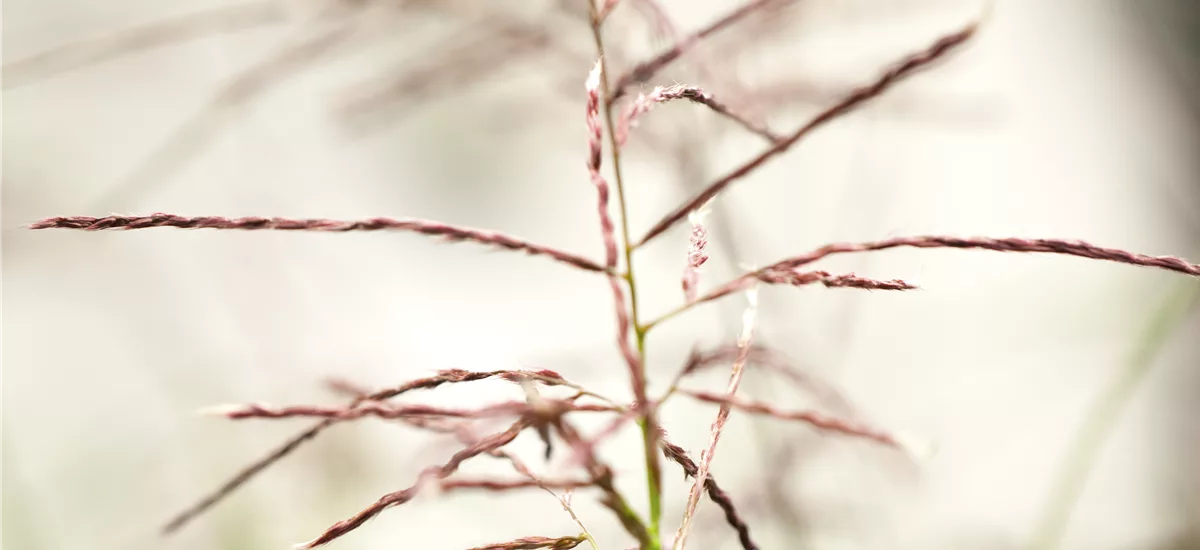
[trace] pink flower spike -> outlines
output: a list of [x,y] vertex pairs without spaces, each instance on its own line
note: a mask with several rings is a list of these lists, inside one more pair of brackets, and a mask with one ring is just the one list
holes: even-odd
[[687,303],[694,302],[697,296],[699,280],[699,270],[708,260],[706,249],[708,243],[707,238],[707,231],[703,224],[704,219],[710,211],[711,200],[699,209],[688,215],[692,225],[692,231],[689,238],[689,245],[687,261],[682,280],[682,286]]

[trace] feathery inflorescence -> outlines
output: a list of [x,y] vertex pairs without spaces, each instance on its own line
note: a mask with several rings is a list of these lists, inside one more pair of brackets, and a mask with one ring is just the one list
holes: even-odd
[[[709,260],[709,229],[703,221],[709,206],[729,186],[744,179],[818,129],[855,111],[908,77],[960,48],[978,32],[974,22],[897,61],[870,83],[850,91],[791,133],[777,134],[698,87],[679,84],[655,87],[621,105],[617,103],[711,36],[783,0],[747,1],[698,31],[682,35],[656,0],[637,0],[652,16],[655,27],[674,37],[671,47],[611,78],[603,25],[627,0],[588,0],[587,15],[599,58],[584,82],[585,165],[595,193],[603,262],[499,232],[418,219],[375,218],[351,220],[200,216],[192,217],[158,213],[144,216],[54,217],[32,223],[30,229],[131,230],[157,228],[339,232],[400,231],[546,257],[582,270],[604,273],[613,299],[617,347],[628,374],[634,401],[626,406],[593,392],[551,370],[447,370],[393,387],[370,392],[345,381],[330,382],[334,390],[350,397],[342,406],[298,405],[277,407],[255,404],[224,406],[205,410],[232,419],[320,418],[319,422],[290,439],[168,522],[163,532],[175,532],[273,464],[339,422],[375,417],[434,433],[453,436],[460,447],[446,462],[425,467],[409,487],[388,493],[299,546],[312,549],[342,537],[388,509],[410,502],[420,494],[470,490],[500,492],[537,488],[552,494],[584,533],[559,537],[530,536],[472,548],[476,550],[571,549],[585,543],[600,548],[570,505],[570,491],[594,490],[628,536],[644,550],[663,550],[660,454],[693,480],[673,549],[684,550],[703,494],[719,507],[744,550],[758,550],[746,518],[710,473],[718,443],[733,411],[807,424],[824,432],[864,439],[893,448],[906,449],[900,437],[854,418],[852,407],[839,391],[767,347],[751,342],[756,298],[748,309],[737,345],[693,352],[661,398],[650,398],[644,346],[652,328],[698,305],[744,291],[755,298],[758,284],[899,291],[916,289],[910,282],[807,269],[808,265],[835,254],[866,252],[902,247],[976,249],[1003,252],[1059,254],[1159,269],[1200,278],[1200,265],[1173,256],[1150,256],[1073,240],[932,236],[898,237],[870,242],[832,244],[746,272],[701,294],[700,268]],[[635,125],[661,103],[684,99],[731,121],[768,142],[769,147],[703,188],[699,193],[659,219],[640,239],[631,240],[620,155]],[[666,314],[645,322],[640,315],[633,252],[686,218],[692,222],[682,281],[683,303]],[[615,468],[601,458],[598,448],[623,427],[634,422],[642,429],[649,517],[643,517],[617,487]],[[677,394],[720,407],[699,463],[668,439],[655,413]],[[460,408],[394,402],[412,392],[492,379],[520,384],[526,398]],[[837,409],[837,415],[816,410],[788,410],[738,395],[741,378],[750,366],[766,367],[815,397],[823,408]],[[584,472],[582,478],[540,476],[507,446],[531,428],[546,444],[546,459],[552,458],[555,440],[563,442],[570,454],[567,467]],[[455,475],[464,463],[480,455],[504,460],[521,478],[466,478]],[[551,37],[532,25],[506,23],[502,33],[515,33],[512,51],[527,52],[551,46]],[[682,384],[700,370],[732,364],[724,393],[682,388]],[[458,82],[495,58],[495,53],[466,50],[461,57],[471,62],[451,73],[447,82]],[[612,415],[611,422],[587,436],[570,421],[580,412]],[[405,80],[407,89],[425,88],[425,76],[447,76],[432,69]],[[499,417],[512,422],[506,430],[490,433],[478,425]],[[542,397],[538,388],[556,392],[574,391],[567,397]],[[604,140],[607,135],[611,157],[606,167]]]

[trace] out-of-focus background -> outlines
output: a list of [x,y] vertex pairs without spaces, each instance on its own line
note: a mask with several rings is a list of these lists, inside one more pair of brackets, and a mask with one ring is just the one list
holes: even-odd
[[[585,170],[584,80],[595,59],[583,2],[236,0],[143,1],[9,0],[4,3],[3,67],[3,547],[11,550],[273,549],[306,540],[449,456],[446,441],[375,420],[339,426],[274,467],[171,539],[158,537],[160,523],[308,423],[296,421],[226,421],[193,413],[218,403],[337,403],[322,383],[332,375],[377,388],[444,369],[548,368],[606,394],[628,399],[628,379],[614,345],[611,300],[603,279],[539,259],[397,233],[325,234],[159,230],[96,233],[23,229],[40,217],[109,213],[352,218],[407,215],[493,229],[600,257],[595,195]],[[767,372],[751,370],[744,393],[782,406],[849,414],[932,443],[937,453],[917,460],[862,442],[735,413],[713,466],[766,549],[1017,549],[1060,538],[1062,549],[1200,549],[1199,315],[1183,301],[1198,285],[1173,274],[1071,258],[964,251],[898,250],[829,260],[825,269],[916,281],[924,290],[897,294],[813,287],[763,289],[758,335],[847,402],[795,389]],[[927,234],[1076,238],[1147,253],[1200,257],[1200,9],[1185,0],[998,1],[973,44],[809,139],[721,197],[712,216],[705,284],[828,242]],[[649,84],[696,84],[784,133],[901,57],[978,16],[981,3],[956,0],[781,2],[711,38]],[[660,106],[635,129],[626,150],[626,174],[634,233],[763,146],[762,140],[691,104]],[[387,512],[330,548],[465,548],[527,535],[565,536],[578,530],[552,497],[533,493],[426,497]],[[736,2],[623,0],[606,32],[614,68],[624,69],[729,11]],[[692,346],[731,343],[745,303],[737,296],[700,308],[654,334],[649,343],[652,390],[661,392]],[[636,255],[643,308],[654,315],[677,305],[688,230],[681,225]],[[678,400],[663,419],[676,442],[698,454],[716,409]],[[625,430],[604,449],[623,487],[644,510],[636,430]],[[590,492],[580,492],[575,507],[606,550],[632,545]],[[418,397],[452,406],[521,396],[511,385],[486,383]],[[715,507],[704,501],[694,549],[737,548]],[[668,463],[666,521],[674,530],[688,486]],[[694,384],[721,389],[725,374],[715,371]],[[536,458],[537,439],[523,437],[515,447]],[[471,473],[499,469],[482,457]]]

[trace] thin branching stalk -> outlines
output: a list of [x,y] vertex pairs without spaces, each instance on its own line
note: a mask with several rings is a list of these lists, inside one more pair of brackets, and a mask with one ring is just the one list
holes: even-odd
[[589,486],[593,483],[589,480],[577,479],[531,479],[509,480],[485,479],[462,479],[443,480],[437,483],[433,488],[444,491],[463,489],[478,489],[488,491],[499,492],[517,489],[538,488],[545,488],[563,490],[573,490]]
[[[798,389],[811,394],[820,403],[841,413],[856,416],[857,414],[847,398],[836,388],[819,377],[807,372],[793,364],[773,349],[752,343],[746,351],[748,364],[775,372],[788,381]],[[705,352],[693,350],[667,390],[658,401],[659,407],[663,406],[682,389],[681,384],[687,377],[708,368],[734,361],[743,353],[743,349],[735,344],[721,347]]]
[[[758,546],[753,542],[748,525],[738,512],[730,496],[720,486],[711,472],[705,479],[704,484],[705,490],[709,497],[723,512],[727,522],[736,532],[743,550],[758,550]],[[683,448],[670,442],[665,433],[660,431],[661,448],[664,456],[682,467],[686,477],[697,478],[699,471],[699,466],[691,459]]]
[[[535,410],[528,403],[512,401],[475,409],[454,409],[424,405],[390,405],[377,402],[368,402],[354,406],[338,407],[304,405],[275,407],[260,404],[224,405],[203,409],[201,413],[221,416],[230,419],[328,418],[340,421],[353,420],[369,416],[386,419],[397,419],[411,417],[472,418],[487,418],[528,414]],[[556,407],[561,407],[564,411],[589,412],[619,412],[610,405],[582,404],[569,404],[564,401],[551,403]]]
[[852,111],[869,100],[877,97],[901,80],[939,59],[968,41],[976,32],[978,23],[972,23],[958,31],[944,36],[922,51],[908,56],[886,71],[872,84],[854,90],[837,103],[826,109],[797,130],[762,153],[711,184],[696,196],[665,216],[642,237],[635,246],[639,247],[661,234],[730,185],[748,175],[774,157],[786,151],[814,130]]
[[900,247],[977,249],[1004,252],[1059,254],[1168,270],[1194,276],[1200,276],[1200,266],[1178,257],[1168,256],[1152,256],[1129,252],[1121,249],[1101,247],[1081,240],[973,237],[966,238],[943,236],[912,236],[893,238],[870,242],[856,243],[837,243],[824,246],[803,255],[783,260],[756,272],[761,273],[765,271],[795,269],[834,254],[868,252]]
[[670,48],[651,59],[641,63],[617,79],[607,100],[610,103],[614,102],[625,94],[631,85],[646,82],[661,70],[683,55],[704,39],[726,28],[756,12],[761,8],[777,0],[755,0],[739,7],[700,30],[693,33],[679,40]]
[[[849,399],[830,383],[818,376],[795,364],[776,350],[759,344],[751,344],[748,359],[751,365],[773,372],[800,390],[809,393],[822,404],[845,414],[857,414]],[[733,361],[741,353],[741,349],[735,345],[726,345],[704,352],[694,351],[677,377],[673,387],[677,388],[679,384],[685,377],[703,370]],[[659,405],[666,400],[664,396]]]
[[738,341],[739,353],[733,364],[726,393],[727,401],[721,404],[718,414],[712,425],[710,441],[707,450],[701,454],[701,459],[695,479],[689,495],[682,520],[674,541],[673,550],[684,550],[701,495],[713,461],[718,443],[732,410],[731,401],[735,398],[741,382],[748,359],[751,341],[756,324],[757,306],[757,292],[754,288],[747,290],[748,306],[743,317],[742,331]]
[[852,274],[833,274],[823,271],[808,271],[773,269],[766,269],[748,273],[725,284],[699,297],[688,300],[670,312],[650,321],[642,328],[646,331],[698,305],[713,301],[743,290],[759,282],[776,285],[801,286],[820,284],[828,288],[854,288],[870,290],[887,290],[894,291],[915,290],[916,286],[899,279],[887,280],[873,279]]
[[[577,515],[571,505],[571,498],[574,488],[567,488],[563,496],[558,495],[551,486],[544,483],[517,455],[502,448],[489,451],[488,455],[505,460],[510,463],[515,471],[536,484],[544,491],[556,499],[565,511],[581,530],[581,537],[589,543],[593,550],[601,550],[594,537],[586,526]],[[461,443],[468,446],[478,443],[479,439],[474,433],[470,426],[465,423],[455,427],[451,430]]]
[[[599,60],[599,100],[603,105],[604,120],[607,131],[621,223],[621,241],[626,265],[625,274],[629,292],[628,319],[624,314],[624,302],[615,281],[610,280],[614,296],[618,301],[621,347],[634,374],[632,378],[634,394],[641,413],[639,424],[642,431],[649,506],[649,541],[642,541],[648,550],[657,550],[661,548],[660,529],[662,510],[661,472],[658,454],[656,413],[646,394],[645,363],[646,336],[640,325],[636,279],[629,226],[629,213],[622,176],[620,148],[617,137],[609,74],[602,29],[601,11],[596,0],[589,0],[589,11],[592,33]],[[633,330],[636,343],[636,357],[630,357],[626,341],[629,330]],[[589,112],[596,110],[590,107]]]
[[[711,472],[705,479],[704,488],[711,501],[722,509],[728,524],[733,527],[744,550],[758,550],[757,546],[752,540],[749,526],[737,511],[730,496],[720,486]],[[687,454],[684,449],[672,443],[660,426],[658,439],[661,453],[668,460],[676,463],[683,468],[685,477],[697,478],[699,467]],[[584,463],[601,441],[610,436],[623,424],[632,420],[637,415],[632,413],[620,416],[590,439],[581,441],[576,446],[575,455],[571,463]],[[661,399],[657,405],[662,405]]]
[[618,247],[617,238],[609,210],[609,184],[601,173],[603,129],[600,122],[601,84],[603,60],[596,63],[587,80],[585,87],[587,95],[586,112],[586,121],[589,134],[588,147],[588,170],[597,192],[601,233],[605,249],[605,267],[610,270],[609,279],[617,320],[617,344],[629,369],[634,393],[639,402],[644,402],[646,384],[642,357],[631,345],[628,337],[631,325],[636,326],[636,321],[632,321],[621,282],[614,272],[618,262]]
[[736,112],[727,105],[717,100],[710,94],[699,88],[679,85],[666,87],[658,86],[648,94],[640,94],[627,108],[618,122],[617,139],[618,144],[623,146],[627,140],[631,128],[635,126],[638,118],[647,113],[659,104],[679,100],[687,100],[707,107],[714,112],[736,123],[750,132],[760,136],[770,142],[777,142],[783,139],[765,127]]
[[622,525],[639,543],[644,548],[654,546],[654,538],[642,520],[630,506],[625,498],[615,487],[612,468],[601,462],[591,450],[583,448],[584,440],[577,430],[562,417],[558,417],[553,423],[557,432],[570,447],[583,457],[585,468],[592,477],[593,484],[604,492],[605,497],[601,502],[616,514]]
[[[327,418],[284,442],[266,455],[246,466],[218,488],[174,516],[162,528],[162,534],[172,534],[224,499],[267,468],[289,455],[301,446],[338,422],[336,418]],[[358,405],[368,401],[377,401],[389,399],[411,391],[431,389],[445,384],[467,382],[499,377],[514,381],[528,378],[550,385],[577,386],[566,381],[559,374],[549,370],[533,371],[520,371],[502,370],[475,372],[458,369],[440,371],[436,376],[414,380],[396,387],[356,396],[350,406]]]
[[786,411],[767,404],[714,393],[680,389],[679,393],[692,397],[700,401],[738,409],[750,413],[783,420],[804,422],[819,429],[867,439],[889,446],[900,448],[906,446],[895,435],[855,422],[832,417],[816,411]]
[[[772,273],[793,271],[831,255],[875,251],[901,247],[978,249],[1000,252],[1058,254],[1167,270],[1200,278],[1200,265],[1175,256],[1151,256],[1113,248],[1103,247],[1079,240],[1047,239],[928,236],[894,237],[893,238],[863,243],[838,243],[827,245],[802,255],[785,259],[758,270],[745,273],[693,302],[683,304],[675,309],[647,323],[644,328],[647,330],[698,305],[739,291],[755,281],[773,277]],[[853,284],[835,284],[826,286],[853,286],[863,288],[902,290],[901,286],[916,288],[902,281],[876,281],[849,276],[838,276],[831,281],[860,281]],[[809,282],[826,284],[827,278],[818,277]]]
[[405,489],[381,496],[377,501],[348,519],[337,522],[315,538],[305,543],[299,544],[297,548],[309,549],[324,545],[356,529],[386,509],[409,502],[420,492],[425,485],[443,480],[457,471],[463,462],[478,455],[487,453],[510,443],[531,423],[523,418],[504,431],[482,439],[477,443],[457,452],[444,465],[428,468],[419,475],[417,483]]
[[589,537],[582,535],[552,538],[537,536],[525,537],[502,543],[492,544],[472,548],[468,550],[534,550],[538,549],[561,550],[570,550],[583,543]]
[[558,499],[562,508],[581,529],[581,535],[589,544],[593,550],[600,550],[600,547],[595,538],[577,515],[572,506],[571,501],[573,493],[571,489],[566,490],[562,496],[558,495],[551,490],[546,490],[557,499]]
[[451,241],[465,241],[548,257],[584,270],[602,272],[607,271],[604,267],[587,258],[502,233],[418,219],[395,219],[382,217],[353,221],[322,219],[300,219],[253,217],[229,218],[215,216],[189,217],[160,213],[144,216],[119,216],[97,217],[75,216],[43,219],[30,225],[29,229],[73,229],[90,231],[105,230],[128,230],[165,227],[191,229],[308,231],[335,232],[392,230],[414,232]]

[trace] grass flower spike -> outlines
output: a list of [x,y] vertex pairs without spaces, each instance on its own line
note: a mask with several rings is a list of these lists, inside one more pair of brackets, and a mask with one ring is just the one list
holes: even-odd
[[[448,492],[483,491],[496,494],[535,488],[551,494],[582,532],[578,535],[553,536],[533,535],[477,546],[471,550],[571,549],[586,544],[602,550],[571,504],[574,494],[594,494],[620,531],[601,534],[606,548],[664,549],[664,501],[682,502],[683,514],[670,548],[683,550],[695,530],[697,512],[704,496],[717,505],[743,550],[757,550],[750,520],[711,474],[718,444],[734,411],[807,425],[830,437],[845,437],[920,456],[928,446],[874,426],[855,415],[849,398],[754,337],[759,325],[759,287],[804,287],[814,291],[911,291],[917,286],[904,280],[822,270],[816,264],[830,256],[898,248],[979,250],[1003,253],[1055,254],[1168,271],[1184,277],[1200,278],[1200,265],[1178,257],[1146,255],[1069,239],[923,235],[831,244],[783,258],[701,290],[701,269],[709,259],[709,231],[725,236],[706,224],[710,208],[732,184],[748,180],[766,163],[800,145],[811,133],[840,119],[965,46],[977,34],[979,23],[971,22],[898,59],[875,78],[846,93],[799,127],[779,134],[739,112],[733,97],[716,98],[701,87],[676,83],[640,88],[714,35],[785,3],[781,0],[748,0],[693,33],[675,33],[677,27],[656,0],[570,0],[586,18],[594,48],[573,72],[569,93],[583,116],[583,134],[571,155],[582,156],[583,169],[561,177],[595,189],[595,203],[586,202],[602,251],[601,260],[494,231],[413,218],[378,217],[358,220],[315,218],[191,216],[168,214],[50,217],[28,225],[33,230],[124,231],[164,228],[246,231],[326,232],[384,231],[422,235],[451,243],[466,243],[544,258],[602,277],[613,303],[604,337],[620,356],[598,376],[627,378],[629,395],[618,400],[579,384],[572,364],[552,365],[556,370],[450,369],[373,391],[342,380],[330,384],[344,399],[336,404],[272,406],[260,404],[226,405],[202,410],[203,414],[238,420],[315,419],[307,428],[232,475],[229,480],[167,520],[163,534],[176,533],[270,467],[335,425],[371,417],[451,438],[457,450],[446,460],[409,473],[410,486],[385,488],[375,501],[362,503],[298,547],[309,549],[333,543],[390,509]],[[674,209],[647,219],[657,221],[633,239],[628,191],[657,183],[628,181],[623,166],[631,131],[662,103],[686,99],[674,108],[705,109],[766,142],[767,147],[707,184]],[[700,306],[739,293],[748,299],[736,345],[701,343],[674,374],[664,392],[651,398],[652,377],[662,373],[649,367],[647,349],[655,329]],[[691,225],[681,283],[683,294],[658,317],[648,318],[642,306],[647,291],[638,266],[645,245],[687,218]],[[653,26],[668,35],[671,45],[658,54],[617,70],[611,60],[625,57],[612,41],[610,18],[624,16],[627,3],[643,7]],[[658,414],[680,396],[719,408],[698,461],[669,439]],[[753,364],[815,398],[812,410],[783,407],[739,393],[745,372]],[[448,385],[476,383],[499,379],[503,398],[455,407],[404,402],[412,394]],[[601,450],[622,427],[637,425],[641,447],[629,461],[644,471],[644,482],[616,478],[632,465],[615,466]],[[546,450],[532,459],[565,464],[564,471],[542,476],[509,445],[527,432],[540,439]],[[459,473],[465,462],[497,460],[516,475],[469,478]],[[686,496],[663,493],[663,463],[693,480]],[[695,389],[697,372],[718,367],[731,369],[724,389]],[[603,418],[602,429],[585,432],[577,420],[583,415]],[[597,60],[587,73],[581,96],[578,81],[592,59]],[[548,40],[527,40],[527,49],[545,46]],[[621,491],[638,486],[638,496]],[[477,65],[487,56],[472,55]]]

